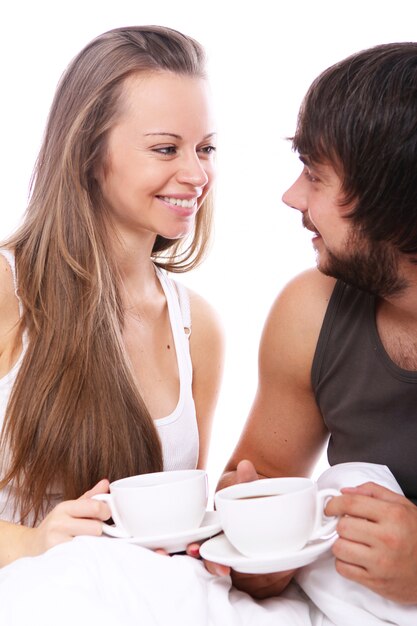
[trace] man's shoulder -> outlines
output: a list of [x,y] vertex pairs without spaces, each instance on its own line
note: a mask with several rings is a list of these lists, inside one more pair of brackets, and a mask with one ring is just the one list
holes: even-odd
[[261,360],[271,372],[284,366],[288,371],[304,373],[307,380],[310,374],[310,370],[320,332],[326,312],[336,281],[322,274],[316,268],[304,272],[290,281],[278,295],[272,306],[265,325],[261,346]]
[[284,289],[299,289],[313,297],[322,295],[326,296],[331,295],[337,279],[324,274],[316,268],[310,268],[297,275],[287,283]]
[[289,281],[278,295],[273,306],[273,311],[275,308],[278,314],[295,316],[295,319],[305,323],[306,318],[322,322],[327,307],[335,286],[336,280],[323,274],[315,268],[304,271]]

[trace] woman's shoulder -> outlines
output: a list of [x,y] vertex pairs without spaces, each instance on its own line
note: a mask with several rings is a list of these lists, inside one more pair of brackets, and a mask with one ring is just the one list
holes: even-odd
[[192,331],[190,337],[190,350],[193,367],[193,392],[196,400],[196,393],[203,393],[203,397],[213,394],[212,398],[217,397],[223,370],[225,350],[225,335],[222,321],[215,307],[199,294],[192,290],[187,288],[189,294],[192,324]]
[[16,291],[14,267],[11,263],[11,258],[3,253],[0,248],[0,307],[6,309],[10,306],[14,306],[18,308],[18,300],[16,295]]
[[2,353],[5,347],[11,339],[11,336],[18,325],[20,317],[19,310],[19,303],[16,292],[14,273],[9,261],[0,251],[0,352]]
[[195,324],[202,325],[207,324],[221,328],[222,326],[220,315],[216,309],[208,300],[198,293],[188,287],[186,287],[189,298],[193,324],[193,329]]
[[196,343],[197,339],[199,344],[205,344],[209,350],[211,344],[214,349],[214,342],[221,348],[224,342],[224,330],[221,318],[217,310],[211,303],[198,293],[187,287],[187,292],[189,297],[192,326],[192,330],[191,339],[192,343]]

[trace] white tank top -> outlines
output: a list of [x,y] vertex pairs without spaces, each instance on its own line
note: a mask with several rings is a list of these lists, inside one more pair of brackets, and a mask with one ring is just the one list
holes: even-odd
[[[166,272],[159,268],[155,268],[166,298],[173,338],[176,352],[180,383],[179,400],[173,412],[167,416],[154,421],[160,438],[162,449],[164,470],[189,469],[194,469],[197,465],[199,451],[199,441],[195,407],[192,392],[192,364],[190,355],[189,338],[191,331],[191,318],[188,292],[185,286],[169,278]],[[0,429],[2,429],[7,405],[16,377],[27,347],[27,334],[23,333],[22,342],[23,346],[22,351],[16,363],[6,375],[0,379]],[[13,499],[8,489],[0,492],[0,518],[4,520],[13,521]],[[19,301],[19,309],[22,314],[22,306],[17,293],[17,283],[14,256],[9,250],[1,249],[0,253],[6,258],[11,268],[14,280],[16,297]]]

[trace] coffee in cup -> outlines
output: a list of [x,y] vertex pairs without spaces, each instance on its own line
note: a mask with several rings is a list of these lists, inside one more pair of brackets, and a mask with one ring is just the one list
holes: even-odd
[[328,536],[334,533],[339,519],[326,517],[323,510],[328,499],[333,496],[340,495],[339,491],[335,489],[318,490],[317,484],[313,480],[302,477],[283,477],[257,480],[252,482],[236,484],[218,491],[215,495],[215,505],[220,517],[221,526],[230,543],[242,554],[249,557],[264,557],[276,553],[285,553],[299,551],[310,541]]

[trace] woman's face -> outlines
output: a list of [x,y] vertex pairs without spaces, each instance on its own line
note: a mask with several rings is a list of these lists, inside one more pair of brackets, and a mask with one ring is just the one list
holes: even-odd
[[105,202],[119,234],[124,240],[133,243],[140,238],[148,238],[151,242],[157,234],[172,240],[188,234],[193,227],[196,214],[212,185],[214,174],[214,129],[207,83],[204,79],[165,72],[156,72],[148,74],[132,76],[125,81],[121,97],[120,110],[113,128],[109,133],[104,163],[98,174],[98,179]]

